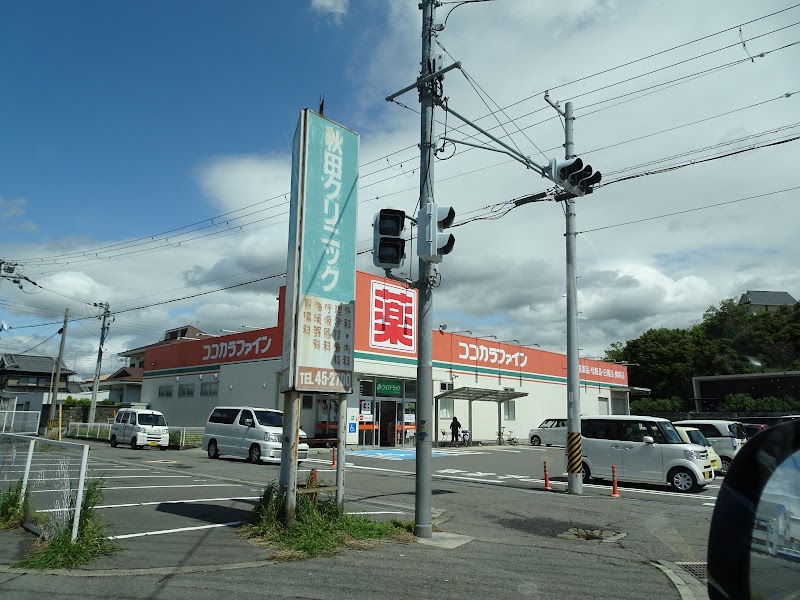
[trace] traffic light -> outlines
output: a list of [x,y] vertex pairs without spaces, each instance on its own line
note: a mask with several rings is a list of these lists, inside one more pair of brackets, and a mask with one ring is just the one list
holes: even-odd
[[554,182],[565,190],[579,196],[593,193],[593,186],[601,181],[601,172],[593,170],[592,166],[583,162],[581,158],[575,158],[561,162],[551,159],[546,174]]
[[373,226],[374,230],[373,253],[373,262],[378,268],[389,269],[399,268],[403,265],[405,254],[405,240],[401,235],[405,227],[405,212],[397,209],[381,209],[374,217]]
[[418,213],[418,220],[419,234],[417,246],[417,255],[425,261],[437,263],[441,262],[443,256],[451,252],[455,243],[455,236],[442,231],[451,226],[455,218],[455,210],[449,206],[440,206],[430,202]]

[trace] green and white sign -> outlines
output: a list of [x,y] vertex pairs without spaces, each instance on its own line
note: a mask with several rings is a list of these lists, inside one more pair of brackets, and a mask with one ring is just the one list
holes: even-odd
[[354,355],[356,223],[359,136],[354,132],[305,108],[301,113],[294,140],[287,268],[287,299],[284,325],[282,391],[350,393],[352,389]]
[[376,381],[376,395],[385,397],[387,396],[398,397],[402,397],[402,383],[395,381]]

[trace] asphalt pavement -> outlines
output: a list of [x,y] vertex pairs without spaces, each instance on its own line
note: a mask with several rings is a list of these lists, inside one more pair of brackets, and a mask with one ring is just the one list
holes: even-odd
[[[90,477],[103,478],[104,498],[99,511],[121,551],[70,571],[33,572],[12,567],[30,550],[34,537],[23,531],[0,532],[0,595],[17,600],[40,599],[44,593],[53,598],[219,598],[225,594],[295,598],[588,598],[706,598],[705,585],[679,565],[704,563],[715,488],[696,494],[676,494],[656,486],[621,487],[621,498],[612,498],[608,485],[586,486],[584,496],[566,495],[559,458],[564,449],[485,447],[434,450],[432,509],[435,533],[432,540],[376,543],[371,549],[346,551],[333,557],[293,562],[275,562],[273,549],[240,539],[237,530],[267,483],[277,478],[279,466],[253,465],[237,459],[208,460],[200,450],[170,451],[111,449],[106,444],[90,443]],[[365,450],[347,452],[346,473],[347,510],[379,519],[414,520],[414,452]],[[330,450],[317,450],[301,468],[318,468],[321,481],[333,481]],[[545,492],[540,470],[544,459],[552,465],[555,491]]]

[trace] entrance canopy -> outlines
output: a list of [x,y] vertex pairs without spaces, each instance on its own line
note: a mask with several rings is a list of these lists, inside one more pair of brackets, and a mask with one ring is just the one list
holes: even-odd
[[439,402],[441,399],[464,400],[468,401],[469,446],[473,444],[473,402],[478,401],[485,401],[497,403],[497,436],[501,436],[502,420],[502,404],[507,401],[529,395],[525,392],[520,392],[505,390],[497,390],[467,387],[462,387],[447,391],[435,396],[435,412],[437,423],[435,430],[434,437],[435,441],[439,441],[440,429],[438,425],[439,413]]

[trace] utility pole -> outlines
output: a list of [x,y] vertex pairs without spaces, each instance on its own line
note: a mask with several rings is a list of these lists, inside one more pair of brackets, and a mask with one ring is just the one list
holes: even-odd
[[[433,297],[430,279],[431,263],[420,258],[418,262],[419,266],[418,326],[417,391],[416,485],[415,490],[415,520],[414,533],[417,537],[432,538],[431,498],[432,494],[431,468],[432,452],[431,428],[433,401],[432,362]],[[419,83],[421,115],[420,162],[420,215],[424,212],[427,204],[433,200],[433,180],[434,162],[433,143],[434,80]],[[422,29],[421,80],[435,72],[433,52],[435,7],[436,0],[423,0],[420,6],[422,10]],[[418,242],[424,238],[420,234]]]
[[101,329],[96,368],[94,378],[89,414],[88,423],[94,423],[95,419],[97,396],[103,353],[104,344],[109,327],[108,320],[110,315],[109,302],[98,305],[104,309]]
[[56,406],[58,390],[60,381],[61,370],[66,338],[69,313],[68,307],[65,311],[63,325],[61,331],[61,336],[60,347],[55,371],[55,375],[52,388],[51,389],[51,401],[48,420],[48,429],[50,428],[50,424],[55,420]]
[[[575,228],[576,204],[574,198],[566,197],[565,202],[566,230],[565,234],[566,244],[567,345],[567,452],[568,494],[582,494],[582,461],[579,357],[577,322],[576,251],[577,236]],[[565,159],[570,161],[574,156],[573,129],[574,120],[572,102],[566,102],[564,111],[565,127]]]

